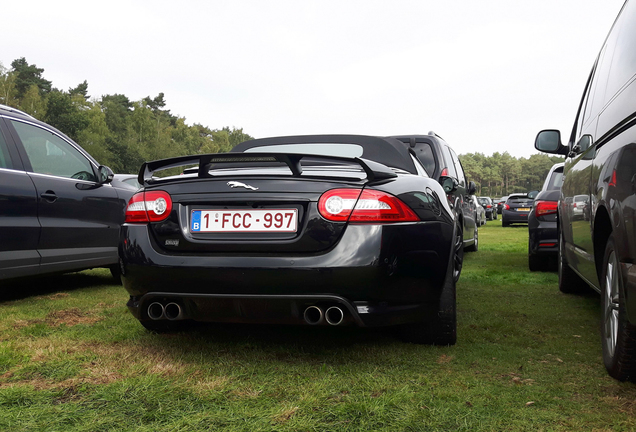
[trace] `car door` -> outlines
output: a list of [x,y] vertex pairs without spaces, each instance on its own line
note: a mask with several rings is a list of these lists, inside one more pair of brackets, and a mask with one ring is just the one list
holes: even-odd
[[40,227],[37,216],[37,197],[34,184],[24,170],[15,145],[4,123],[4,119],[0,116],[0,240],[0,279],[4,279],[37,274],[40,261],[40,256],[37,250],[37,245],[40,234]]
[[460,196],[460,204],[462,208],[462,212],[464,217],[464,241],[473,241],[477,224],[477,214],[475,204],[472,198],[468,193],[468,183],[465,176],[463,168],[455,152],[449,147],[448,147],[455,170],[459,186],[457,190]]
[[598,178],[599,171],[593,169],[597,148],[596,138],[599,115],[607,100],[606,90],[612,60],[619,31],[612,31],[603,46],[586,87],[569,146],[570,152],[565,162],[564,173],[564,182],[562,188],[561,213],[563,217],[563,233],[565,241],[565,250],[568,263],[593,285],[599,287],[599,282],[595,261],[592,224],[593,219],[592,214],[594,207],[592,186],[595,182],[593,177]]
[[38,244],[38,251],[41,256],[41,272],[66,271],[113,264],[117,262],[117,251],[119,228],[123,218],[125,204],[119,199],[115,190],[110,184],[97,183],[97,165],[73,143],[53,130],[38,124],[12,119],[7,122],[16,142],[28,175],[35,186],[37,197],[37,208],[41,232]]

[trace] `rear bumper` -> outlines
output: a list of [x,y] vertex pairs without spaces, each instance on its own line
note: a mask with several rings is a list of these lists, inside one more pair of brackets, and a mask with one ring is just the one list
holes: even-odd
[[508,223],[528,223],[528,218],[529,212],[521,212],[506,210],[504,209],[502,212],[502,220]]
[[188,317],[200,321],[303,323],[302,311],[309,305],[342,305],[352,323],[362,326],[395,324],[422,318],[422,307],[439,293],[447,271],[453,235],[453,225],[441,222],[420,222],[389,225],[350,225],[334,248],[319,254],[291,256],[260,255],[252,256],[243,254],[225,255],[216,254],[191,256],[164,252],[153,240],[146,225],[123,225],[120,246],[123,285],[131,297],[128,307],[139,320],[147,319],[146,307],[158,298],[161,302],[177,301],[188,313]]
[[[302,295],[251,295],[172,293],[150,292],[141,297],[132,296],[127,303],[128,310],[139,320],[149,320],[147,309],[150,305],[157,302],[164,306],[175,302],[181,307],[182,313],[177,320],[192,319],[202,322],[263,323],[301,325],[311,325],[304,317],[308,307],[314,306],[320,309],[323,317],[313,325],[355,325],[359,327],[373,327],[395,325],[421,320],[430,310],[425,303],[402,305],[392,305],[382,302],[350,301],[344,297],[326,294]],[[327,310],[332,307],[338,307],[343,313],[342,322],[332,323],[325,319]]]
[[557,222],[536,221],[536,218],[530,217],[528,221],[529,233],[529,253],[537,255],[552,255],[556,256],[558,253],[558,243]]

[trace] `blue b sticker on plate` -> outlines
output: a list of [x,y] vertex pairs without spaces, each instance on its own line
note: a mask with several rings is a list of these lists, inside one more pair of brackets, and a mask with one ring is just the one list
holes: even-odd
[[201,211],[193,211],[191,215],[191,232],[199,232],[201,229]]

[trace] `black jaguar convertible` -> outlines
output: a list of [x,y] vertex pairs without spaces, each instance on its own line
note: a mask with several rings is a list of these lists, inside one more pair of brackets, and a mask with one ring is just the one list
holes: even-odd
[[433,181],[408,145],[391,138],[344,135],[317,135],[260,139],[241,143],[229,153],[187,156],[144,163],[138,178],[143,188],[130,199],[120,240],[119,251],[123,283],[130,296],[128,308],[144,327],[157,332],[179,329],[191,321],[319,325],[394,326],[405,340],[417,343],[454,344],[456,340],[456,282],[460,275],[464,248],[461,206],[455,193],[458,187],[457,179],[448,176]]

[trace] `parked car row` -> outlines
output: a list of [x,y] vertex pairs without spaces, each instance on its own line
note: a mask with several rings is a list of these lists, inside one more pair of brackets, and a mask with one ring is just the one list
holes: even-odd
[[[269,138],[240,143],[230,153],[187,156],[144,163],[138,175],[115,175],[61,132],[10,107],[0,107],[0,175],[4,178],[0,192],[5,203],[0,211],[0,229],[4,239],[0,253],[0,279],[6,279],[108,266],[130,294],[129,309],[144,326],[157,332],[181,328],[190,321],[264,322],[319,325],[395,326],[403,338],[414,343],[454,344],[456,340],[455,285],[461,274],[464,250],[478,250],[478,206],[474,200],[475,184],[467,180],[456,153],[437,135],[382,137],[327,135]],[[163,169],[194,166],[183,174],[164,176]]]
[[[446,345],[456,343],[456,284],[462,272],[464,250],[478,250],[478,227],[502,214],[502,227],[521,222],[529,226],[529,269],[544,270],[556,259],[560,291],[571,294],[591,288],[601,294],[601,327],[603,362],[615,379],[636,381],[636,92],[636,0],[626,0],[590,72],[567,145],[562,143],[559,130],[543,130],[536,136],[535,149],[565,156],[565,163],[554,165],[539,193],[512,194],[503,198],[475,197],[475,185],[467,179],[455,151],[437,134],[382,137],[351,135],[316,135],[267,138],[240,143],[230,153],[185,156],[143,163],[139,175],[116,175],[58,130],[10,107],[0,106],[0,195],[4,203],[0,209],[0,280],[97,267],[108,267],[129,293],[128,308],[144,327],[157,332],[178,329],[193,321],[375,326],[394,326],[406,341]],[[167,175],[164,170],[191,166],[180,175]]]

